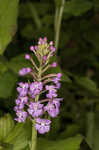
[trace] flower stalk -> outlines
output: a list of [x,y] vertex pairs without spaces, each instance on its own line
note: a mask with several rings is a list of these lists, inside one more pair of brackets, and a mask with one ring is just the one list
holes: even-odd
[[[29,54],[27,54],[25,55],[25,59],[29,60],[32,64],[33,66],[32,68],[26,67],[28,68],[23,68],[19,71],[19,75],[22,76],[29,74],[28,75],[32,76],[32,81],[28,79],[28,81],[24,83],[22,82],[18,83],[17,91],[18,93],[18,97],[16,100],[16,106],[14,107],[15,113],[16,111],[16,116],[15,120],[18,122],[22,122],[24,123],[28,117],[32,122],[32,136],[30,146],[30,150],[36,150],[37,136],[37,130],[39,134],[44,134],[50,131],[51,120],[51,117],[54,118],[59,114],[60,102],[61,100],[62,102],[62,98],[58,98],[57,90],[60,88],[60,82],[62,74],[60,73],[53,72],[52,74],[47,72],[47,70],[51,69],[52,66],[53,68],[57,66],[57,63],[55,62],[51,63],[50,59],[54,54],[56,50],[56,49],[53,45],[53,44],[52,40],[49,44],[47,41],[47,39],[46,37],[44,38],[40,38],[38,42],[38,45],[34,46],[31,46],[30,49],[34,53],[37,58],[38,61],[36,65],[36,63]],[[46,97],[42,100],[40,95],[42,95]]]
[[[33,120],[32,121],[32,134],[31,145],[30,150],[36,150],[37,142],[37,131],[35,127],[36,123],[35,119]],[[38,81],[41,81],[42,70],[41,65],[40,63],[40,68],[38,68]],[[35,102],[37,102],[39,99],[40,95],[37,95],[35,98]],[[34,64],[35,64],[35,63],[34,62]]]
[[35,120],[33,120],[32,123],[32,137],[31,141],[30,150],[36,150],[37,140],[37,130],[35,128]]

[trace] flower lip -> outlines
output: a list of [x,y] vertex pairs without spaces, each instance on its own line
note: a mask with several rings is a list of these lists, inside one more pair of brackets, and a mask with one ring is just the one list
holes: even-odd
[[38,118],[36,120],[37,123],[42,124],[42,123],[46,125],[50,125],[51,124],[51,120]]

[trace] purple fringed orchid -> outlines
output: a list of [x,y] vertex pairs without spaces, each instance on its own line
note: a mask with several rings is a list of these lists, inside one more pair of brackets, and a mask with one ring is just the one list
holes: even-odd
[[[55,62],[51,63],[50,60],[51,58],[54,54],[56,50],[56,49],[53,44],[53,41],[49,42],[48,44],[47,39],[46,37],[44,38],[40,38],[38,42],[38,45],[34,46],[30,46],[30,50],[36,57],[38,61],[37,64],[35,62],[30,54],[26,54],[25,57],[25,59],[31,62],[33,66],[32,68],[28,67],[27,68],[23,68],[20,70],[19,71],[19,75],[22,76],[29,74],[28,75],[32,76],[32,82],[29,81],[24,83],[22,82],[18,83],[17,91],[18,93],[18,97],[16,100],[16,105],[14,108],[15,113],[16,111],[16,116],[15,120],[18,122],[25,122],[27,118],[27,117],[35,121],[35,129],[41,134],[43,134],[49,131],[51,122],[48,118],[44,118],[42,117],[50,115],[49,116],[53,118],[57,116],[59,113],[60,105],[60,101],[62,101],[62,98],[58,98],[57,90],[59,89],[61,85],[60,82],[62,74],[61,73],[57,73],[57,74],[53,72],[52,74],[47,74],[47,70],[48,70],[57,66],[57,63]],[[44,94],[45,92],[45,99],[42,100],[40,95]],[[48,115],[43,115],[47,113]]]

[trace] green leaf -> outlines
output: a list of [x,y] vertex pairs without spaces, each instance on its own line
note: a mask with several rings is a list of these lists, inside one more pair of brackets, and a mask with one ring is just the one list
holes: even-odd
[[13,146],[11,144],[0,142],[0,150],[13,150]]
[[87,31],[84,35],[84,39],[85,37],[86,41],[90,42],[90,43],[94,48],[95,53],[98,54],[99,54],[99,30],[94,29],[94,31],[91,27],[89,31]]
[[93,3],[92,3],[87,0],[72,0],[65,3],[64,13],[65,12],[71,14],[75,16],[79,16],[83,14],[84,13],[85,13],[93,7]]
[[86,132],[87,137],[87,141],[90,146],[92,149],[93,150],[99,150],[99,124],[98,119],[99,121],[99,115],[98,114],[99,112],[95,113],[94,112],[91,112],[87,113],[87,119],[86,117],[87,121],[87,125],[86,123],[87,127],[87,134]]
[[0,118],[0,141],[3,141],[6,136],[10,133],[10,130],[11,132],[14,126],[14,122],[11,116],[9,115],[11,114],[6,114],[5,116]]
[[99,0],[93,0],[95,10],[98,11],[99,7]]
[[87,77],[79,77],[81,78],[76,77],[75,80],[76,78],[76,83],[83,88],[84,88],[90,92],[97,94],[98,94],[98,89],[96,83]]
[[65,138],[77,135],[78,132],[79,134],[80,127],[76,124],[69,124],[63,132],[61,132],[60,137],[61,138]]
[[32,24],[27,24],[21,31],[21,35],[26,38],[29,39],[33,39],[34,35],[30,33],[33,33],[35,29],[34,29]]
[[5,138],[5,142],[13,145],[13,150],[21,150],[25,148],[28,144],[30,140],[31,136],[31,126],[30,121],[28,124],[28,122],[25,124],[18,123],[9,135]]
[[17,79],[16,75],[9,71],[5,72],[1,77],[0,75],[0,97],[5,98],[7,98],[11,96],[12,92],[13,89],[17,80]]
[[0,0],[0,54],[2,54],[6,48],[9,43],[11,42],[12,38],[14,35],[16,31],[17,25],[16,26],[17,22],[18,10],[18,6],[19,0]]
[[[32,5],[36,8],[38,15],[41,15],[45,17],[45,14],[47,14],[49,9],[53,8],[52,7],[52,5],[49,1],[49,4],[48,1],[44,3],[40,3],[36,1],[30,4]],[[29,8],[28,6],[27,8],[27,6],[29,2],[25,2],[27,3],[21,3],[19,7],[19,17],[26,18],[32,18],[33,17],[31,12]],[[42,19],[41,17],[40,19]]]
[[4,56],[0,56],[0,75],[2,75],[8,70],[7,65],[6,66],[7,61]]
[[67,139],[55,141],[48,141],[44,139],[39,139],[38,142],[38,149],[36,150],[79,150],[82,139],[82,136],[78,135],[79,136],[72,137]]

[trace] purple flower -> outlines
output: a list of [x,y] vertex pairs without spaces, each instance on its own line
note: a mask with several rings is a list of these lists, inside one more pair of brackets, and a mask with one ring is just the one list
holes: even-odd
[[59,114],[59,105],[55,105],[55,103],[53,102],[48,102],[47,106],[44,107],[44,110],[48,112],[49,115],[54,118],[55,117]]
[[25,59],[29,60],[31,58],[29,54],[26,54],[25,57]]
[[38,117],[43,114],[43,110],[42,107],[43,109],[43,104],[40,104],[40,102],[31,102],[29,105],[28,111],[31,116],[32,114],[32,117]]
[[18,108],[14,111],[19,110],[20,110],[24,108],[24,104],[23,102],[22,104],[20,99],[16,99],[16,106],[17,104],[16,108]]
[[14,108],[14,111],[18,111],[19,109],[18,105],[17,107],[16,105]]
[[31,68],[27,67],[28,68],[23,68],[20,70],[19,71],[19,75],[22,76],[26,75],[32,71]]
[[42,38],[40,37],[39,41],[38,42],[39,45],[46,44],[47,40],[47,38],[46,37]]
[[26,96],[28,92],[29,84],[27,83],[20,82],[19,85],[19,87],[17,87],[17,90],[20,96]]
[[60,74],[59,72],[57,75],[58,78],[61,78],[62,76],[61,72]]
[[52,44],[50,47],[51,52],[55,52],[56,50],[56,49]]
[[19,97],[21,101],[21,103],[27,104],[28,101],[28,97],[26,96],[24,97]]
[[47,56],[43,56],[43,61],[45,62],[47,60]]
[[41,134],[43,134],[47,132],[49,132],[50,128],[51,121],[46,119],[37,118],[36,120],[36,124],[35,127],[37,131]]
[[16,104],[19,105],[21,103],[26,104],[28,101],[28,97],[26,97],[28,96],[22,97],[19,96],[17,100],[16,98]]
[[58,90],[61,86],[61,83],[57,82],[59,83],[56,83],[56,87]]
[[49,45],[52,46],[54,44],[53,41],[50,41]]
[[60,73],[59,72],[55,78],[53,78],[53,82],[57,84],[61,79],[62,74]]
[[53,81],[56,85],[60,80],[60,78],[55,77],[54,79],[53,77]]
[[20,111],[21,110],[24,108],[24,103],[20,103],[18,107]]
[[31,82],[30,88],[30,92],[32,96],[32,98],[33,98],[42,91],[43,87],[43,86],[42,82],[33,82],[32,84]]
[[[18,85],[17,89],[18,93],[18,97],[16,100],[16,105],[14,108],[15,113],[16,111],[16,116],[15,120],[19,122],[25,122],[25,121],[28,116],[30,120],[35,120],[35,127],[37,131],[41,134],[43,134],[49,131],[51,122],[50,120],[38,118],[42,115],[47,115],[43,113],[45,113],[49,114],[49,116],[53,117],[53,118],[57,116],[59,113],[60,102],[62,101],[62,98],[57,98],[57,91],[60,87],[60,82],[62,74],[60,73],[55,73],[47,74],[47,70],[51,68],[51,67],[55,67],[57,66],[57,62],[54,62],[50,63],[50,59],[52,55],[53,56],[56,50],[53,41],[47,42],[47,38],[46,37],[42,38],[40,36],[40,39],[38,41],[38,45],[32,46],[30,46],[30,50],[33,52],[37,59],[37,65],[35,60],[32,60],[31,56],[28,54],[25,55],[25,59],[30,60],[33,66],[31,68],[27,66],[26,68],[21,68],[23,69],[19,70],[19,75],[22,76],[29,74],[32,78],[33,79],[32,83],[27,83],[20,82]],[[44,92],[46,97],[45,99],[39,100],[39,96],[43,93],[42,97],[44,96]],[[41,76],[39,79],[39,74],[41,74]]]
[[62,99],[64,98],[54,98],[53,100],[53,104],[57,107],[61,106],[60,105],[60,101],[64,100]]
[[55,63],[54,61],[51,65],[52,67],[56,67],[57,65],[56,61]]
[[30,46],[30,50],[33,51],[35,50],[35,47],[34,46]]
[[21,101],[19,100],[21,99],[16,99],[16,105],[19,105]]
[[32,51],[36,51],[38,48],[38,46],[36,45],[34,46],[30,46],[30,50]]
[[38,48],[38,46],[36,45],[34,47],[36,51]]
[[16,98],[16,105],[17,105],[19,110],[23,109],[24,108],[24,104],[27,104],[28,100],[28,97],[27,96],[23,97],[21,97],[19,96],[17,100]]
[[25,121],[27,117],[27,112],[19,110],[16,112],[17,118],[14,119],[18,122],[25,122]]
[[46,97],[53,99],[51,98],[56,97],[57,97],[56,91],[57,93],[56,87],[53,85],[48,86],[47,84],[45,88],[47,88],[45,89],[49,91],[47,95],[46,93]]

